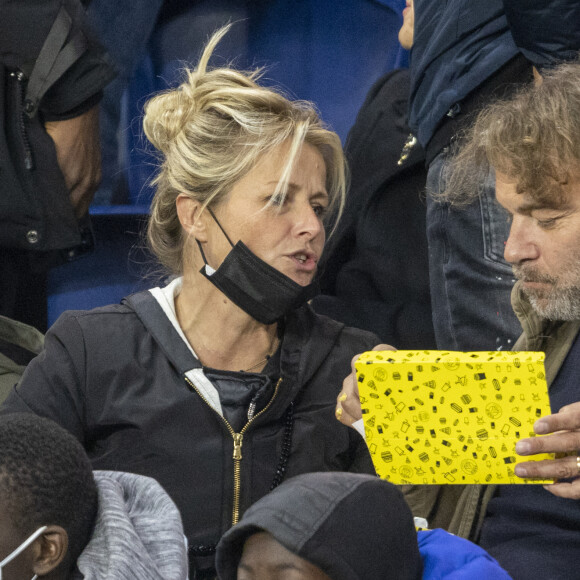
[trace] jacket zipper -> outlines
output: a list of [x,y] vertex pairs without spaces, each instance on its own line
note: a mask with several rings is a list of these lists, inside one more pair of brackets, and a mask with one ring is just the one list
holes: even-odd
[[11,72],[10,76],[16,79],[17,97],[19,110],[18,115],[19,116],[18,120],[20,135],[24,153],[24,167],[30,172],[34,167],[32,152],[25,123],[24,100],[24,91],[23,84],[26,78],[23,72]]
[[282,379],[280,377],[275,386],[274,393],[266,406],[249,420],[239,433],[236,433],[227,420],[215,410],[188,377],[184,377],[186,382],[199,396],[222,420],[233,439],[233,453],[234,467],[233,478],[234,482],[233,497],[232,522],[232,526],[238,523],[239,519],[240,498],[241,484],[241,463],[243,458],[242,453],[243,436],[247,431],[249,427],[255,420],[269,409],[277,395]]

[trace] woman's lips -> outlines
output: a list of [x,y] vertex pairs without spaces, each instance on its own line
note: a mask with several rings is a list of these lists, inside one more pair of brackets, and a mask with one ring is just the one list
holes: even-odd
[[317,259],[315,255],[307,252],[298,252],[289,256],[293,261],[299,270],[306,271],[312,271],[316,269],[317,263]]

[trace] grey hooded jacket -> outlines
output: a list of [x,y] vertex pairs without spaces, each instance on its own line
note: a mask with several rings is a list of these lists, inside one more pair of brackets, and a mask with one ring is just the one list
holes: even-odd
[[77,569],[72,576],[72,580],[185,580],[188,576],[187,549],[180,514],[172,500],[157,481],[146,476],[110,471],[95,471],[94,475],[98,490],[99,504],[97,519],[92,538],[77,560]]

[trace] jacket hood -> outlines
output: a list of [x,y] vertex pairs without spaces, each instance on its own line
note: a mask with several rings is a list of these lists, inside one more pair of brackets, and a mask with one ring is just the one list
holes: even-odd
[[248,509],[240,522],[225,534],[217,547],[216,564],[220,580],[235,580],[238,566],[246,539],[258,531],[266,531],[287,549],[320,568],[334,580],[367,580],[375,577],[384,580],[419,580],[422,575],[422,566],[413,519],[400,491],[393,485],[374,476],[339,472],[304,474],[288,480]]
[[173,502],[158,482],[151,478],[134,474],[109,471],[95,471],[94,475],[98,490],[99,504],[95,528],[91,539],[77,561],[77,569],[73,575],[73,580],[184,580],[188,575],[188,565],[187,552],[180,514]]

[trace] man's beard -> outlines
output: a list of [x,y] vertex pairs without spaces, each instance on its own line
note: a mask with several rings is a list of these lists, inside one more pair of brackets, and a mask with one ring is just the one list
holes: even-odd
[[570,269],[560,278],[541,274],[533,267],[512,266],[515,276],[522,281],[545,283],[547,288],[532,288],[523,286],[522,290],[528,298],[532,307],[540,317],[550,320],[568,321],[573,320],[580,320],[580,261],[572,259],[570,263]]

